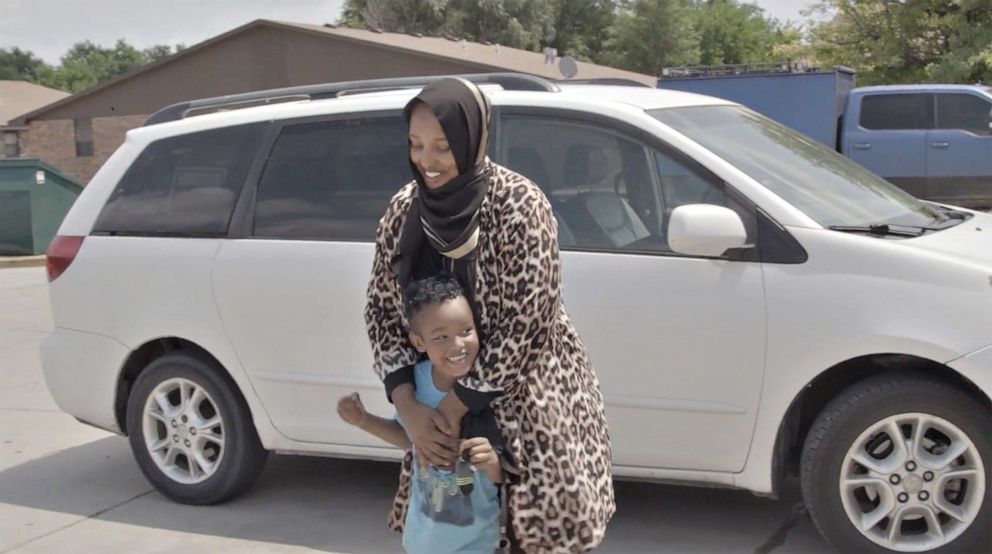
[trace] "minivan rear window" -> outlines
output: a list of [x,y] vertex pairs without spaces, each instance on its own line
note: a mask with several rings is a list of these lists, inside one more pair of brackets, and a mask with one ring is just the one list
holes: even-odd
[[225,234],[238,196],[267,124],[262,123],[222,128],[166,138],[149,144],[124,175],[101,212],[94,227],[94,232],[114,234],[170,236],[211,236]]

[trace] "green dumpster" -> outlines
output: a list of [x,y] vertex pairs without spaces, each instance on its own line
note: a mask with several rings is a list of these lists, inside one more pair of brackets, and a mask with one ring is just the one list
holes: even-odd
[[0,159],[0,256],[22,256],[43,254],[54,237],[63,219],[83,188],[79,182],[38,159]]

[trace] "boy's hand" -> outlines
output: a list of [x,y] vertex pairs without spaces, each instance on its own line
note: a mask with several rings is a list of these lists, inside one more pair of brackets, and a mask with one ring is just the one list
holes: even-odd
[[361,401],[359,394],[356,392],[350,395],[340,398],[337,407],[337,411],[340,417],[345,421],[350,424],[361,428],[366,424],[368,414]]
[[461,448],[463,459],[467,459],[477,470],[485,471],[492,482],[496,483],[501,481],[502,471],[499,460],[499,458],[488,439],[484,437],[476,437],[462,441]]

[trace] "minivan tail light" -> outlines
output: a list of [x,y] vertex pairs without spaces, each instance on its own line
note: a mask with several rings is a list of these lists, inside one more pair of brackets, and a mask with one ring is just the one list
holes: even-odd
[[81,236],[56,236],[52,241],[49,246],[46,253],[46,264],[49,282],[53,282],[57,278],[66,270],[73,261],[80,249],[85,237]]

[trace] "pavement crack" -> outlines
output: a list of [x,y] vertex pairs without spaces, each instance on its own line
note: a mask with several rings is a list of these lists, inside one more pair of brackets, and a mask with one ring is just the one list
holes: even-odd
[[774,533],[770,536],[766,542],[755,549],[753,554],[767,554],[780,547],[785,543],[786,536],[791,529],[797,525],[807,512],[806,508],[803,502],[799,502],[792,508],[792,513]]
[[121,502],[86,516],[80,519],[19,544],[10,547],[0,552],[0,554],[4,554],[38,541],[84,522],[98,517],[110,511],[125,505],[156,491],[152,488]]

